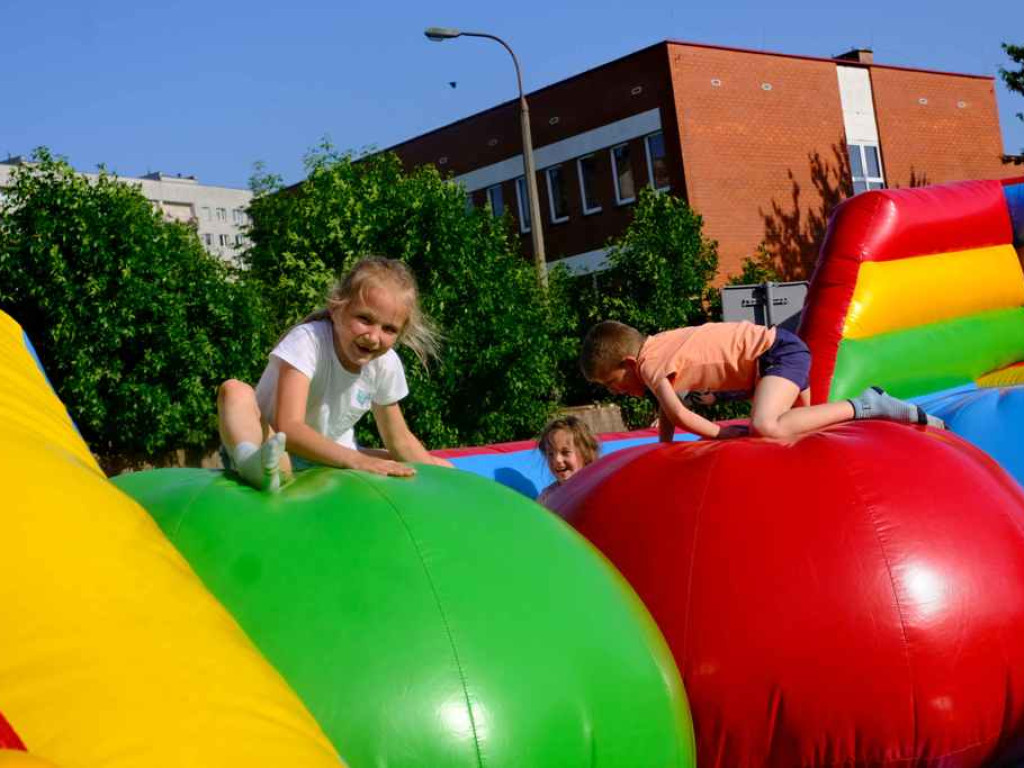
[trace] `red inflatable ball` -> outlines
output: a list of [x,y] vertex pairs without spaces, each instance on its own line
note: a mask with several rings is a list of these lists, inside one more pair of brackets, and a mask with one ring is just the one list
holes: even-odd
[[1016,753],[1024,738],[1024,492],[987,456],[952,434],[878,421],[852,423],[786,442],[751,439],[645,446],[615,453],[584,470],[552,498],[551,505],[619,567],[647,605],[667,639],[682,674],[692,708],[700,766],[986,766]]

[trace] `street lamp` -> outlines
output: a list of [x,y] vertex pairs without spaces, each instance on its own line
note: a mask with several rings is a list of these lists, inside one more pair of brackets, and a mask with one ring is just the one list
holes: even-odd
[[525,178],[531,222],[531,231],[535,265],[539,282],[543,290],[547,288],[547,270],[535,169],[533,155],[533,148],[528,105],[523,90],[520,66],[516,55],[509,45],[499,37],[487,33],[463,31],[451,28],[432,27],[425,30],[424,35],[432,41],[438,42],[463,36],[488,38],[501,44],[511,55],[515,66],[519,95]]

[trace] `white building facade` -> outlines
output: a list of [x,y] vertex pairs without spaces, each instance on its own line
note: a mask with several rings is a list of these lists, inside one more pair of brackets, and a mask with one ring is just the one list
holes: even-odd
[[[203,185],[193,176],[169,175],[156,172],[140,177],[117,177],[123,182],[136,185],[147,199],[170,221],[178,221],[195,225],[201,241],[209,252],[231,263],[237,263],[239,254],[247,244],[245,233],[249,221],[248,208],[253,196],[252,191],[233,188]],[[10,157],[0,163],[0,194],[7,185],[15,167],[29,163],[20,157]],[[98,174],[82,173],[85,178],[96,179]]]

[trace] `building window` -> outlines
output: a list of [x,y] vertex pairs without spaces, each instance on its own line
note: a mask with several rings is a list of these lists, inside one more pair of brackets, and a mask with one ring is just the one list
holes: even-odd
[[869,190],[886,188],[880,160],[879,146],[870,144],[851,144],[847,147],[849,151],[850,166],[854,195]]
[[218,237],[218,244],[223,247],[231,245],[230,239],[230,235],[224,234],[220,234]]
[[239,209],[232,209],[232,218],[233,222],[237,225],[244,225],[247,223],[246,216],[245,212]]
[[567,190],[562,165],[547,168],[546,172],[548,188],[550,213],[552,223],[561,223],[567,221],[569,217]]
[[203,235],[203,242],[206,247],[212,247],[213,243],[213,235],[208,233]]
[[219,207],[216,210],[217,220],[222,221],[227,221],[227,212],[225,208]]
[[493,217],[501,217],[504,213],[504,207],[502,186],[500,184],[489,187],[486,191],[488,203],[490,206]]
[[629,144],[622,144],[612,148],[611,154],[613,173],[615,184],[616,201],[619,205],[631,203],[635,200],[635,190],[630,158],[630,149]]
[[207,221],[211,221],[211,208],[208,206],[204,206],[202,209],[202,218]]
[[242,247],[244,244],[244,236],[241,234],[235,234],[235,247]]
[[645,140],[649,183],[657,191],[667,191],[670,186],[665,148],[664,137],[662,131],[647,136]]
[[517,201],[521,233],[525,233],[531,231],[531,220],[529,200],[526,188],[525,177],[517,177],[516,182]]
[[600,212],[602,208],[597,197],[595,180],[596,172],[596,156],[592,154],[577,159],[577,167],[584,213],[586,215]]

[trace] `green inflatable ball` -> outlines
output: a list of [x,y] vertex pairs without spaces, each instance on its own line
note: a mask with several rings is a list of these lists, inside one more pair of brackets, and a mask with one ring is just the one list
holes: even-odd
[[625,581],[592,547],[555,516],[523,496],[482,477],[450,469],[420,466],[414,479],[398,479],[324,468],[306,470],[278,494],[260,493],[217,471],[182,469],[155,470],[120,476],[113,481],[148,510],[207,585],[301,698],[350,767],[667,768],[695,765],[692,723],[678,673],[659,631]]

